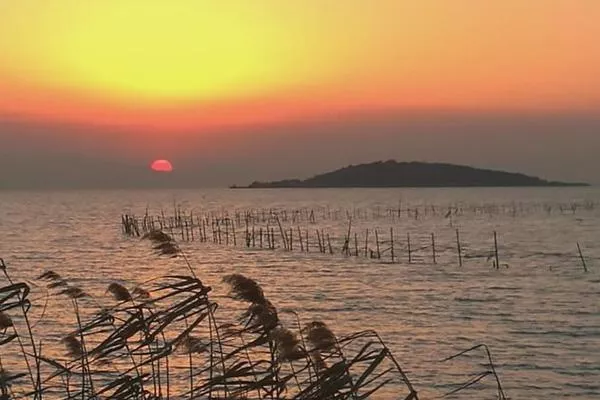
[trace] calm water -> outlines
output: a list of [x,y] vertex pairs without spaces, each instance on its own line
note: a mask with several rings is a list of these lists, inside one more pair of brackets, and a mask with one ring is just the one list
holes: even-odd
[[[182,268],[179,261],[156,258],[145,241],[123,237],[119,223],[122,212],[172,210],[174,203],[195,213],[268,208],[288,209],[306,208],[315,210],[317,225],[304,222],[286,224],[311,230],[325,228],[336,242],[348,227],[346,215],[353,216],[353,231],[362,236],[367,228],[389,236],[390,226],[396,231],[396,264],[385,255],[382,262],[362,257],[253,249],[195,242],[181,245],[204,282],[212,286],[218,298],[227,294],[219,279],[226,273],[240,272],[258,280],[275,306],[295,308],[305,320],[319,318],[330,324],[339,335],[367,328],[376,329],[391,348],[424,399],[438,397],[478,368],[484,357],[470,359],[474,370],[465,370],[463,364],[442,363],[438,360],[482,342],[490,346],[507,394],[514,399],[563,397],[579,399],[600,399],[600,190],[596,188],[558,188],[546,189],[293,190],[251,191],[240,190],[0,192],[0,256],[7,262],[15,279],[32,279],[45,269],[52,269],[100,297],[115,276],[126,282],[140,282],[147,278]],[[70,321],[64,321],[59,301],[50,299],[44,327],[36,333],[53,341]],[[463,393],[459,398],[494,398],[491,382]],[[493,268],[493,231],[497,231],[501,269]],[[465,261],[459,268],[455,241],[456,229],[460,231]],[[436,234],[437,264],[431,263],[430,233]],[[576,243],[580,244],[590,272],[584,274]],[[411,233],[412,263],[408,263],[406,233]],[[400,218],[387,209],[401,209]]]

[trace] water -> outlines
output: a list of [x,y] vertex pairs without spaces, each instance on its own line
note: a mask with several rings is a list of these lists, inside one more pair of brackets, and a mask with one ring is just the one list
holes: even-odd
[[[304,319],[323,319],[340,335],[368,328],[377,329],[407,372],[423,399],[438,397],[452,388],[450,384],[468,380],[467,373],[480,370],[484,358],[471,357],[472,371],[459,362],[439,363],[444,358],[481,342],[489,346],[507,394],[513,398],[553,398],[599,399],[600,395],[600,190],[596,188],[546,188],[542,189],[519,189],[253,190],[0,192],[0,257],[5,259],[15,279],[33,280],[42,270],[52,269],[101,298],[108,283],[117,278],[127,282],[140,282],[148,278],[183,268],[181,262],[155,257],[147,243],[123,236],[119,225],[122,212],[171,211],[174,203],[196,213],[255,208],[316,209],[317,226],[302,222],[302,229],[326,228],[337,241],[347,230],[346,211],[355,216],[352,229],[362,235],[367,228],[389,236],[390,226],[397,232],[397,263],[389,263],[389,253],[380,261],[362,257],[252,249],[195,242],[181,245],[203,281],[213,287],[215,296],[227,306],[226,289],[219,280],[227,273],[240,272],[258,280],[273,303],[280,309],[288,307],[297,310]],[[51,345],[72,321],[61,312],[64,303],[50,298],[44,324],[37,332]],[[493,381],[462,393],[459,398],[494,398]],[[460,230],[465,259],[463,267],[459,267],[455,243],[456,228]],[[493,231],[498,233],[500,269],[493,269]],[[435,232],[438,250],[437,265],[432,264],[429,233]],[[420,209],[419,217],[402,212],[400,217],[387,215],[388,209]],[[414,251],[412,263],[407,260],[405,236],[410,231]],[[590,272],[584,274],[576,243],[580,243]],[[463,211],[446,218],[447,207],[457,207]]]

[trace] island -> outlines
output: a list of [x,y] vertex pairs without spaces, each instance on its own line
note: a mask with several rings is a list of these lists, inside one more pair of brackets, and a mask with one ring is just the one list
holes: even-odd
[[401,187],[525,187],[590,186],[585,183],[571,183],[545,180],[540,178],[517,173],[476,168],[470,166],[441,163],[415,162],[398,162],[394,160],[389,160],[349,166],[302,180],[298,179],[291,179],[269,182],[262,182],[256,181],[247,186],[231,186],[230,188],[239,189],[243,188],[252,189],[275,188],[378,188]]

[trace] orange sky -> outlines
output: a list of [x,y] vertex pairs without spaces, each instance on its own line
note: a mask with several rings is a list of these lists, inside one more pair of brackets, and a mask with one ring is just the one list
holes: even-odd
[[389,110],[546,111],[586,112],[600,107],[600,1],[594,0],[371,0],[311,0],[295,1],[265,0],[180,0],[160,1],[138,0],[0,0],[0,116],[27,120],[122,126],[137,132],[173,130],[200,130],[222,126],[240,126],[325,117],[331,113],[378,112]]

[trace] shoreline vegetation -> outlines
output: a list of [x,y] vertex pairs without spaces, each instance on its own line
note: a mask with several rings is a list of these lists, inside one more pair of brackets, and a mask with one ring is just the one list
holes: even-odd
[[[111,283],[103,296],[93,296],[79,284],[48,269],[31,283],[13,281],[6,264],[0,259],[1,282],[0,287],[0,400],[45,398],[102,399],[277,399],[368,399],[385,391],[395,398],[418,400],[417,391],[390,350],[376,332],[369,329],[339,337],[323,321],[313,320],[305,323],[298,314],[290,310],[278,310],[255,280],[237,273],[224,276],[222,281],[230,287],[229,297],[242,304],[243,313],[239,317],[224,319],[218,312],[219,305],[212,300],[212,289],[199,279],[185,254],[171,236],[158,229],[144,235],[143,240],[149,241],[156,255],[180,260],[184,266],[180,274],[163,276],[129,287],[116,281]],[[40,306],[32,294],[30,285],[65,303],[65,313],[71,312],[73,326],[71,332],[59,339],[37,338],[34,333],[42,329],[47,305]],[[486,360],[480,364],[484,370],[462,383],[451,385],[446,395],[456,394],[492,378],[484,388],[494,388],[499,400],[506,398],[487,345],[479,344],[439,361],[444,363],[474,352],[482,352]]]
[[394,160],[388,160],[356,165],[352,165],[305,179],[287,179],[269,182],[255,181],[247,186],[232,185],[229,189],[259,189],[282,188],[388,188],[399,187],[412,188],[475,187],[575,187],[590,186],[586,183],[551,181],[519,173],[483,169],[460,165],[440,163],[410,162],[398,162]]

